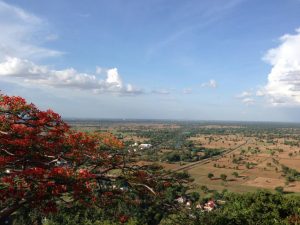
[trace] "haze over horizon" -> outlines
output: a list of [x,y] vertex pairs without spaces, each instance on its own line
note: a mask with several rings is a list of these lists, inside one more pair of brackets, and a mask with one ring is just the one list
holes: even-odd
[[65,118],[104,118],[194,120],[265,121],[300,122],[300,32],[300,0],[240,0],[172,1],[164,0],[142,1],[135,0],[91,1],[78,1],[64,0],[42,1],[0,0],[0,90],[7,95],[19,95],[45,109],[50,108],[59,113]]
[[107,121],[112,122],[130,122],[128,123],[135,122],[170,122],[191,122],[209,124],[214,124],[218,125],[223,124],[237,124],[239,125],[251,123],[256,124],[256,123],[261,124],[286,124],[291,125],[300,126],[300,122],[283,121],[259,120],[216,120],[184,119],[167,119],[159,118],[161,119],[141,118],[107,118],[91,117],[87,118],[81,117],[62,117],[63,120],[70,123],[77,122],[89,121],[94,122],[103,122]]

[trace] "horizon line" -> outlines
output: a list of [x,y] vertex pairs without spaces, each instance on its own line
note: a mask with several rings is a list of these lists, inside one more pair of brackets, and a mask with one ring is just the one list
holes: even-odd
[[296,124],[300,124],[300,121],[296,122],[288,121],[272,121],[260,120],[262,121],[256,120],[223,120],[213,119],[209,120],[203,119],[165,119],[159,118],[161,119],[147,118],[102,118],[90,117],[86,118],[82,117],[62,117],[63,120],[70,121],[74,120],[85,121],[83,120],[92,121],[122,121],[126,122],[135,121],[160,121],[179,122],[218,122],[223,123],[221,122],[234,123],[281,123]]

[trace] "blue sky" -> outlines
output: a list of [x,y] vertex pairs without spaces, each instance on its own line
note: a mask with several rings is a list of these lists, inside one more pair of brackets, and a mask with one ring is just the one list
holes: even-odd
[[43,109],[52,108],[64,117],[101,118],[171,119],[214,120],[299,121],[300,99],[300,0],[209,0],[203,1],[159,0],[143,1],[139,0],[83,1],[60,0],[44,1],[30,0],[26,1],[16,0],[0,1],[0,90],[6,94],[23,96]]

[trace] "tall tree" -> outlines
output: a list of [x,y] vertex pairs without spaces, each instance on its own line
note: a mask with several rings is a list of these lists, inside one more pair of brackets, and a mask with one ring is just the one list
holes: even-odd
[[[163,212],[171,211],[179,207],[173,200],[178,194],[178,188],[184,192],[190,180],[188,176],[163,171],[159,166],[139,166],[127,162],[123,149],[123,144],[111,134],[89,134],[72,130],[61,118],[58,114],[50,110],[42,111],[32,104],[28,104],[23,98],[1,94],[0,99],[0,205],[0,219],[5,217],[23,208],[34,208],[41,212],[56,212],[58,204],[72,205],[79,204],[100,208],[111,207],[122,202],[129,206],[134,206],[147,210],[147,206],[160,207]],[[127,217],[121,210],[117,215],[124,221]]]

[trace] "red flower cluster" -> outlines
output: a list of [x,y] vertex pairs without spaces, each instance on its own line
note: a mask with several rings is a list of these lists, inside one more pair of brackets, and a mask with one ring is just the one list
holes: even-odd
[[126,215],[121,215],[119,218],[120,223],[126,223],[128,220],[130,218]]
[[[0,95],[0,213],[0,220],[22,207],[31,208],[37,207],[44,212],[53,212],[57,211],[56,202],[65,202],[66,195],[70,202],[74,203],[78,202],[88,205],[94,204],[103,208],[122,200],[126,203],[136,205],[146,201],[150,204],[164,197],[164,191],[176,183],[179,184],[180,179],[167,173],[163,174],[158,167],[133,166],[132,162],[125,164],[126,160],[125,151],[120,151],[123,147],[123,143],[111,134],[103,133],[88,134],[71,130],[59,115],[50,110],[42,111],[32,104],[27,104],[23,98],[12,96]],[[120,214],[119,221],[123,224],[128,220],[128,216]],[[162,183],[164,176],[178,181]]]
[[92,135],[80,132],[72,131],[66,123],[62,121],[59,115],[50,110],[45,111],[41,111],[32,104],[27,104],[23,98],[14,96],[10,97],[5,95],[0,95],[0,166],[2,173],[0,173],[0,195],[1,205],[9,209],[12,203],[26,201],[26,203],[34,207],[41,207],[48,212],[56,211],[55,201],[66,193],[73,195],[75,200],[85,201],[89,199],[97,199],[94,193],[98,186],[95,173],[98,171],[93,171],[89,168],[99,167],[99,171],[104,166],[111,164],[110,160],[114,160],[115,163],[116,158],[111,159],[110,154],[104,151],[101,151],[100,146],[104,144],[115,149],[123,147],[122,143],[110,134],[98,134]]

